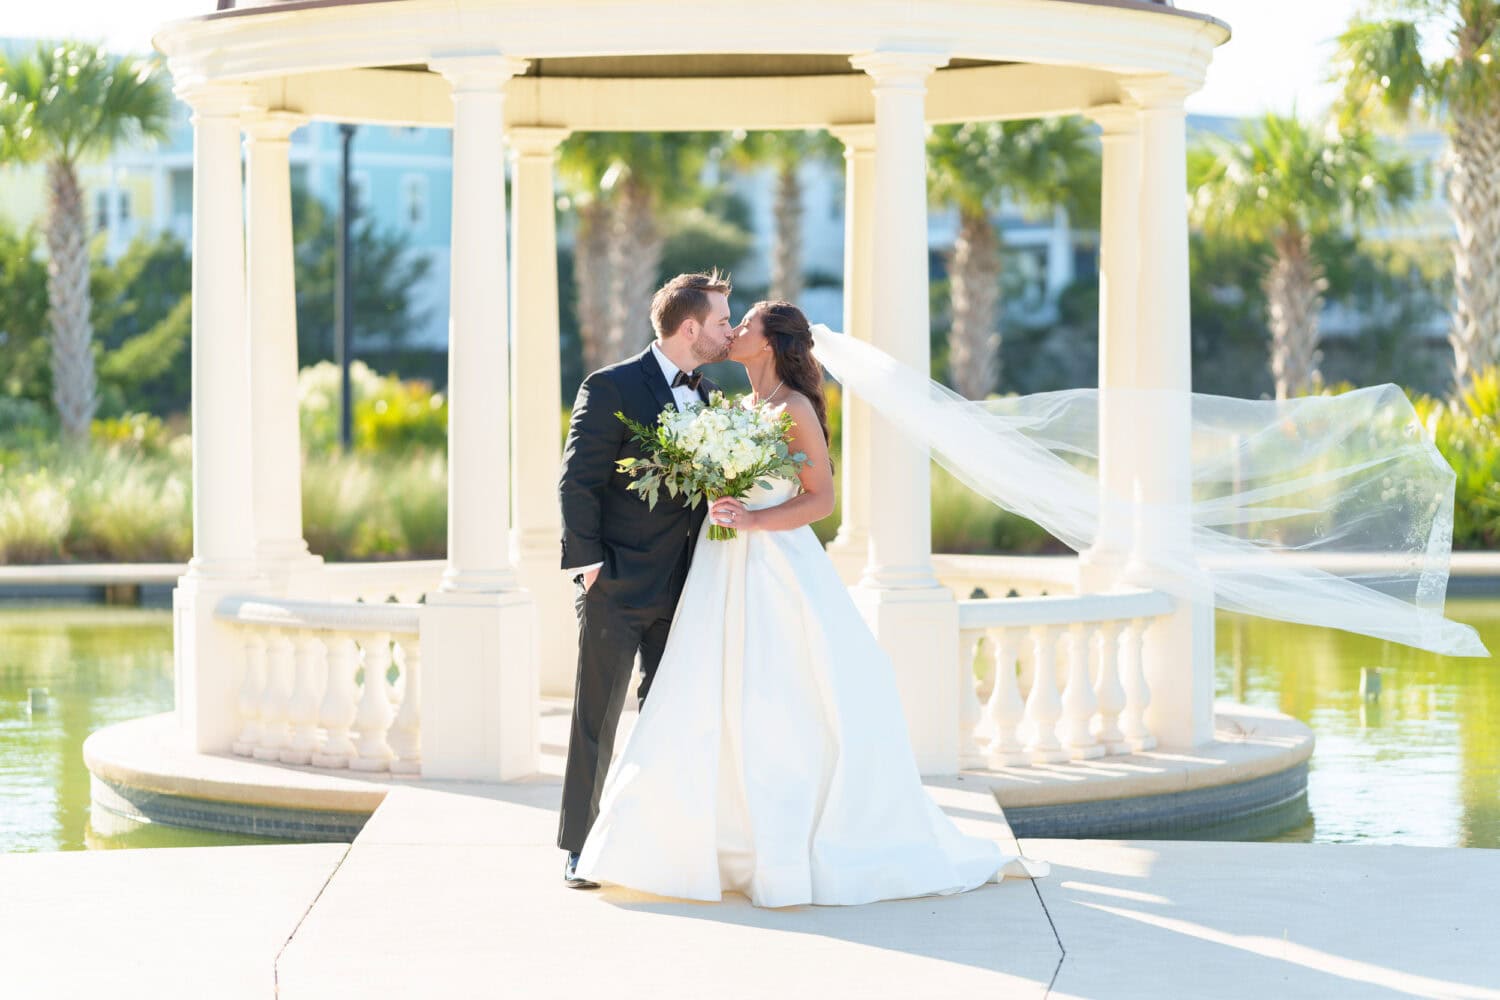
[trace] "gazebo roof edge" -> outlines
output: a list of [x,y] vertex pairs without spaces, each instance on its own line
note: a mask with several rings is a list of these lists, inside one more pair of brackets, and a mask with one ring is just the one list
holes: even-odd
[[[211,21],[269,13],[334,7],[400,3],[404,0],[283,0],[279,2],[252,3],[241,6],[234,0],[219,0],[216,11],[187,20]],[[1050,2],[1117,8],[1193,19],[1219,27],[1228,35],[1232,31],[1228,23],[1209,14],[1178,8],[1168,0],[1050,0]]]

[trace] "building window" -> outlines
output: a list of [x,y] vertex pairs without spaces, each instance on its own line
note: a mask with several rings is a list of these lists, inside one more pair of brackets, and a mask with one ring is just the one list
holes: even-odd
[[106,188],[95,192],[95,203],[94,207],[96,231],[103,231],[107,229],[109,224],[109,215],[108,208],[109,192]]
[[406,174],[401,178],[400,195],[401,218],[405,227],[414,231],[426,227],[428,216],[428,178],[421,174]]

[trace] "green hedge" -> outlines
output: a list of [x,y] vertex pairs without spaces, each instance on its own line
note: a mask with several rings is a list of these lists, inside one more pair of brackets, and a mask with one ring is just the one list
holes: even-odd
[[[87,447],[61,445],[47,415],[38,408],[11,405],[0,417],[0,563],[19,564],[71,561],[185,561],[191,554],[191,441],[182,424],[139,414],[95,422]],[[302,400],[304,532],[312,549],[332,560],[441,558],[446,548],[446,401],[425,383],[379,375],[355,363],[354,449],[347,455],[337,450],[336,369],[326,363],[304,370],[300,382]],[[1500,373],[1489,371],[1461,396],[1449,401],[1414,395],[1416,410],[1457,472],[1455,549],[1500,548]],[[932,501],[934,550],[955,553],[1031,553],[1067,551],[1059,542],[1033,523],[993,507],[934,466]],[[834,535],[841,515],[838,510],[813,528],[825,541]],[[830,414],[835,447],[839,439],[837,386],[830,386]]]

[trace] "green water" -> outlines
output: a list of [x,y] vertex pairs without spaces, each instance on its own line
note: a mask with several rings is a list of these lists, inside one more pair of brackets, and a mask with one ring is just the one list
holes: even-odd
[[[1500,848],[1500,674],[1493,660],[1446,659],[1349,634],[1224,615],[1218,620],[1218,695],[1277,709],[1309,723],[1318,737],[1308,786],[1312,821],[1278,839]],[[89,775],[81,756],[82,741],[94,728],[172,708],[171,621],[169,611],[84,607],[9,608],[0,608],[0,851],[37,851],[269,842],[263,840],[150,826],[106,835],[90,826]],[[1500,651],[1500,601],[1451,600],[1449,615],[1479,627],[1489,648]],[[1384,691],[1369,702],[1358,692],[1362,667],[1379,667]],[[27,688],[48,687],[51,707],[35,714],[27,711]]]
[[[1500,658],[1447,658],[1361,636],[1222,613],[1218,619],[1216,687],[1220,697],[1278,710],[1308,723],[1317,738],[1307,789],[1312,822],[1277,839],[1296,840],[1500,848]],[[1500,600],[1450,599],[1447,616],[1477,627],[1489,650],[1500,655]],[[1378,668],[1382,690],[1378,698],[1366,699],[1360,695],[1361,669]]]
[[[271,840],[147,825],[121,831],[119,823],[106,823],[107,834],[90,823],[90,776],[82,757],[82,743],[90,732],[107,725],[173,708],[172,624],[170,611],[92,606],[7,606],[0,607],[0,852],[275,843]],[[28,688],[48,688],[48,707],[36,713],[28,710]]]

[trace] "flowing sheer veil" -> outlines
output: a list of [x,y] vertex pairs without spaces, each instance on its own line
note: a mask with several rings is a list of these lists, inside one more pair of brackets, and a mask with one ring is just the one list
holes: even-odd
[[[1452,536],[1455,477],[1399,387],[1388,383],[1335,395],[1278,400],[1251,400],[1167,390],[1077,389],[971,402],[868,344],[814,323],[814,354],[846,390],[930,449],[935,460],[979,495],[1038,524],[1080,553],[1094,544],[1104,521],[1121,529],[1120,550],[1130,552],[1135,536],[1148,540],[1146,558],[1132,561],[1125,576],[1131,584],[1164,590],[1186,599],[1273,619],[1340,628],[1448,655],[1488,656],[1476,630],[1443,617]],[[1164,492],[1138,490],[1126,496],[1101,488],[1099,434],[1101,410],[1109,422],[1125,421],[1136,463],[1150,462],[1153,448],[1191,451]]]

